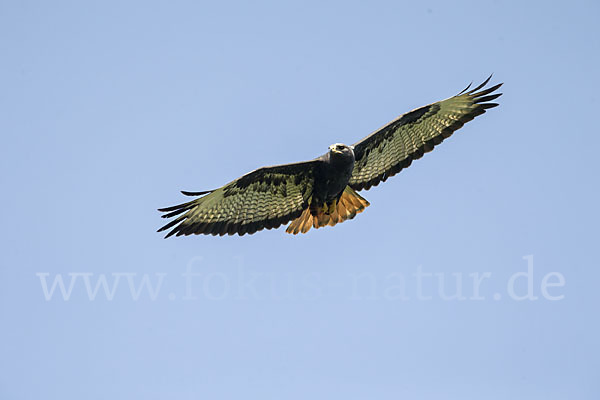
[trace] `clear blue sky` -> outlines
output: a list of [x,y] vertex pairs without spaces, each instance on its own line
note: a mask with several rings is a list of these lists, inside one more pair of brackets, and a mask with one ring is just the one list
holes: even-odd
[[[1,1],[0,6],[0,153],[2,197],[0,271],[0,398],[5,399],[593,399],[600,398],[598,215],[600,46],[598,2],[379,2],[155,2]],[[441,146],[386,183],[363,194],[372,205],[354,220],[294,238],[280,229],[243,237],[194,237],[165,239],[154,231],[163,223],[156,209],[185,200],[177,191],[213,189],[259,166],[310,159],[324,153],[332,142],[352,143],[407,110],[454,95],[471,81],[480,82],[493,72],[493,82],[504,82],[501,106],[471,122]]]

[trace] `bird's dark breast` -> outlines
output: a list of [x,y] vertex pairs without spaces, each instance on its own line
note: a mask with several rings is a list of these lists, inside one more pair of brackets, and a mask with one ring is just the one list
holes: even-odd
[[340,158],[338,159],[332,158],[320,164],[316,171],[315,182],[313,192],[313,201],[320,205],[331,201],[338,198],[346,187],[351,176],[354,165],[354,158]]

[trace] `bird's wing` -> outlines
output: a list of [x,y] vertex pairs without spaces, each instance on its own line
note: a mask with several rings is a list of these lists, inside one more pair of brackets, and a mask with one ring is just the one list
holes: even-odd
[[413,160],[418,159],[425,153],[430,151],[465,123],[482,114],[488,109],[497,106],[497,103],[490,102],[502,94],[494,92],[503,84],[498,84],[489,88],[483,88],[490,81],[491,75],[485,82],[470,91],[469,86],[456,96],[416,109],[401,116],[354,145],[355,165],[349,184],[355,190],[369,189],[409,166]]
[[171,229],[166,237],[173,235],[208,234],[216,235],[251,234],[259,230],[275,228],[299,216],[307,206],[314,185],[314,171],[317,164],[322,162],[318,160],[260,168],[247,174],[216,190],[207,192],[182,192],[187,195],[204,195],[204,196],[183,204],[158,210],[165,213],[162,218],[178,217],[158,230],[159,232]]

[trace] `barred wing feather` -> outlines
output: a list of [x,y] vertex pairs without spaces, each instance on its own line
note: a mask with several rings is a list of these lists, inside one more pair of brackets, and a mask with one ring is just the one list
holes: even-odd
[[159,232],[171,229],[166,237],[173,235],[208,234],[216,235],[251,234],[259,230],[276,228],[299,216],[308,204],[314,183],[314,168],[318,160],[261,168],[249,173],[214,191],[202,192],[182,192],[187,195],[201,195],[203,196],[189,202],[158,210],[165,213],[162,218],[178,217],[161,228]]
[[356,190],[368,189],[386,180],[410,165],[412,161],[420,158],[466,123],[490,108],[497,107],[497,103],[490,102],[502,94],[494,92],[503,84],[498,84],[489,88],[484,89],[485,85],[490,81],[491,75],[484,83],[469,91],[470,86],[454,97],[419,108],[405,114],[373,133],[354,145],[354,150],[356,161],[349,185]]

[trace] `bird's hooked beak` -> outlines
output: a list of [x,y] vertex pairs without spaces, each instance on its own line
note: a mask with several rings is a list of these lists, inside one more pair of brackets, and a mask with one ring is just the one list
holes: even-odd
[[337,144],[333,144],[329,146],[329,150],[332,152],[340,154],[342,153],[342,151],[337,149]]

